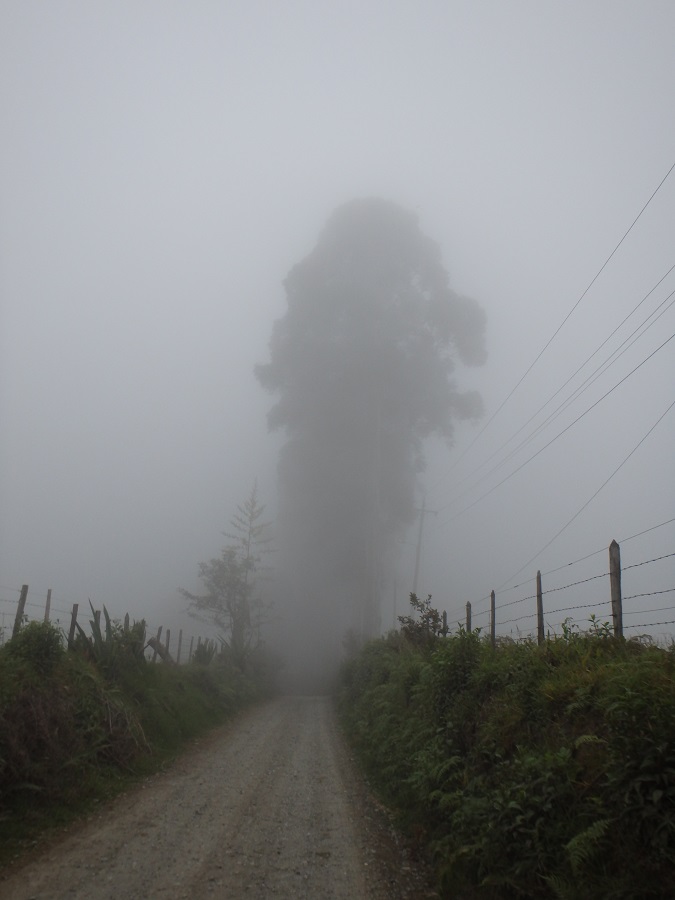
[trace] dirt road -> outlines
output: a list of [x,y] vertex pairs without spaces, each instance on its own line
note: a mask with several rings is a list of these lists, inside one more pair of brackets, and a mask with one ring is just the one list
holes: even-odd
[[337,728],[331,700],[320,697],[280,698],[249,711],[198,743],[166,772],[153,777],[59,839],[25,865],[0,880],[0,897],[4,900],[75,898],[90,900],[145,900],[149,898],[301,898],[346,900],[432,897],[425,873],[412,863],[381,809],[372,801],[358,776]]

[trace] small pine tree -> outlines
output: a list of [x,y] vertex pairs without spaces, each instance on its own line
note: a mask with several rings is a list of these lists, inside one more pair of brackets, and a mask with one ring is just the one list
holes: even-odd
[[243,504],[237,506],[237,510],[230,522],[231,531],[223,533],[232,543],[225,547],[218,558],[199,564],[199,576],[205,588],[205,594],[195,595],[182,588],[181,593],[189,602],[189,609],[193,614],[210,619],[222,632],[221,641],[227,648],[234,664],[243,671],[250,653],[261,643],[261,629],[271,607],[263,598],[260,587],[266,568],[262,563],[263,554],[270,550],[271,537],[268,536],[269,522],[262,521],[265,508],[258,500],[257,483],[254,482],[251,492]]

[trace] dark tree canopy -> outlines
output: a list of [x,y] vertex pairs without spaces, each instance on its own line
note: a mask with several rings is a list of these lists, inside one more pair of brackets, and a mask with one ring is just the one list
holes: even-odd
[[[413,518],[415,476],[423,465],[422,440],[433,433],[452,441],[455,420],[477,418],[483,410],[479,394],[459,392],[453,378],[455,359],[472,366],[484,362],[485,314],[476,302],[451,291],[438,246],[420,231],[415,216],[391,202],[368,198],[343,205],[331,216],[312,253],[292,269],[285,283],[288,306],[285,316],[275,323],[270,344],[270,362],[255,369],[262,385],[279,396],[269,415],[270,428],[283,428],[289,436],[279,463],[282,521],[291,545],[304,548],[305,566],[330,580],[329,593],[341,581],[352,593],[361,582],[361,627],[370,633],[376,628],[377,586],[391,541]],[[293,559],[296,580],[300,562]]]

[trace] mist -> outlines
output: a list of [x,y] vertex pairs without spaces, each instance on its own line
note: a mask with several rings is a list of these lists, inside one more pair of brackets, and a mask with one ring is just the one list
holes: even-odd
[[[317,494],[289,485],[312,477],[312,460],[323,458],[272,417],[281,394],[265,389],[254,372],[272,361],[274,328],[288,314],[290,290],[336,211],[374,197],[409,214],[436,249],[458,321],[483,313],[484,335],[450,352],[456,402],[451,431],[429,427],[415,450],[384,441],[393,458],[382,468],[380,545],[383,575],[364,635],[385,631],[406,611],[415,568],[421,503],[426,502],[417,590],[459,622],[468,600],[479,615],[491,590],[530,594],[535,573],[562,569],[544,589],[601,574],[611,539],[621,541],[629,626],[666,641],[673,633],[673,556],[675,533],[673,363],[673,237],[675,227],[675,150],[673,33],[675,10],[667,3],[421,3],[343,3],[329,10],[308,2],[210,4],[30,2],[3,3],[0,22],[0,448],[0,628],[11,626],[21,584],[30,584],[28,613],[40,618],[48,588],[59,617],[77,602],[199,634],[206,626],[189,618],[182,589],[199,593],[199,563],[220,553],[230,519],[255,482],[279,544],[271,637],[333,662],[362,602],[363,582],[354,559],[365,551],[356,520],[358,444],[347,427],[315,476],[324,484],[326,515],[316,519]],[[519,451],[516,446],[615,349],[618,357],[571,406]],[[302,631],[288,610],[302,594]],[[324,401],[310,392],[298,414]],[[617,349],[643,321],[645,334]],[[402,463],[416,467],[414,477],[399,478]],[[570,386],[537,414],[570,377]],[[573,374],[609,338],[578,377]],[[307,519],[300,497],[315,510]]]

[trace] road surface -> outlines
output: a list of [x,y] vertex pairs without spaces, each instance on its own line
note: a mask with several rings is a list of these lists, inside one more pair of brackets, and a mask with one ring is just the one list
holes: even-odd
[[76,898],[91,900],[167,900],[211,898],[300,898],[346,900],[434,897],[427,874],[414,860],[389,823],[386,814],[368,794],[340,734],[330,697],[283,697],[253,708],[198,742],[164,773],[154,776],[53,841],[27,861],[0,876],[1,900]]

